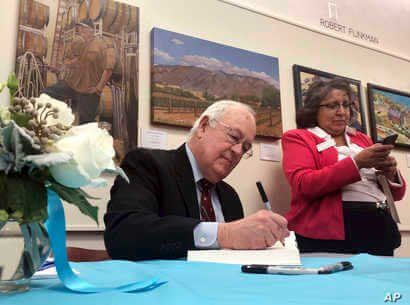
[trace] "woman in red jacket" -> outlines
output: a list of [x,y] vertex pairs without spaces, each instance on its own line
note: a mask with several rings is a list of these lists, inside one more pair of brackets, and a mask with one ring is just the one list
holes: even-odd
[[389,155],[393,145],[373,144],[368,136],[349,127],[348,126],[352,113],[352,101],[353,94],[348,83],[344,80],[336,79],[327,82],[319,81],[312,84],[306,94],[303,107],[297,114],[297,129],[286,132],[282,137],[283,157],[283,169],[292,191],[291,207],[286,216],[290,229],[295,231],[299,248],[303,252],[315,252],[364,253],[391,256],[394,249],[400,246],[401,238],[397,226],[384,204],[386,199],[377,182],[376,173],[385,175],[388,179],[394,199],[399,201],[404,196],[405,182],[398,172],[396,159]]

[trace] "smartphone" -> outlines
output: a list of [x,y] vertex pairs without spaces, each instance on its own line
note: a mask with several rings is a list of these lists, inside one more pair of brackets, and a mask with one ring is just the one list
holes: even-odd
[[381,142],[383,145],[394,145],[398,137],[398,134],[394,134],[390,135],[383,139]]

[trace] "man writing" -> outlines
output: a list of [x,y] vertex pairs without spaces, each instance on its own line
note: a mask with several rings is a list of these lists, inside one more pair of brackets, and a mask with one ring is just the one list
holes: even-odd
[[236,166],[242,158],[251,154],[251,148],[256,132],[254,113],[251,108],[243,104],[231,101],[219,101],[208,107],[194,125],[187,142],[176,150],[171,151],[138,149],[128,153],[121,166],[130,178],[129,184],[118,176],[111,191],[111,199],[104,219],[106,224],[105,239],[106,248],[112,258],[129,260],[163,258],[174,258],[186,256],[188,249],[201,248],[261,249],[271,246],[278,240],[282,240],[288,235],[287,222],[283,217],[270,211],[263,210],[244,218],[242,206],[239,197],[232,187],[222,181]]

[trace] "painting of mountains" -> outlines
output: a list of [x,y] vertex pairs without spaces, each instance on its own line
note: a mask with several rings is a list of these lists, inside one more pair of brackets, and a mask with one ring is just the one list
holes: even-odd
[[255,110],[257,123],[257,136],[280,138],[282,134],[282,126],[278,58],[252,52],[165,30],[154,27],[151,33],[151,118],[153,123],[158,123],[186,127],[191,127],[194,122],[209,105],[218,100],[229,99],[248,104]]
[[404,92],[368,83],[367,87],[369,107],[371,121],[372,137],[374,142],[379,141],[392,134],[399,134],[395,145],[410,148],[410,93]]

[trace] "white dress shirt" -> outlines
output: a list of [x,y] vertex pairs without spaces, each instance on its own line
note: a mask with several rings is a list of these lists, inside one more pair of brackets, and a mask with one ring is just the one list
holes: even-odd
[[[342,188],[342,201],[367,202],[381,202],[386,200],[386,197],[377,184],[376,169],[372,168],[361,168],[359,172],[362,180],[347,185]],[[352,158],[353,162],[355,162],[353,158],[355,155],[364,149],[350,141],[349,130],[347,127],[345,134],[346,145],[338,147],[333,139],[329,134],[319,127],[315,127],[307,129],[317,136],[324,139],[330,145],[324,145],[328,148],[334,146],[338,153],[338,161],[348,157]],[[398,186],[402,186],[402,182],[399,174],[399,184],[388,181],[393,185]]]
[[[195,246],[198,248],[220,248],[217,240],[218,222],[225,222],[220,202],[214,186],[211,191],[211,200],[215,215],[216,222],[202,222],[197,225],[194,229],[193,233]],[[198,201],[198,206],[200,210],[201,192],[198,183],[203,177],[196,160],[191,150],[186,143],[185,146],[188,157],[193,173],[195,182]]]

